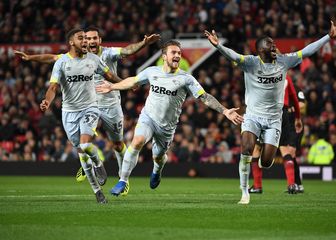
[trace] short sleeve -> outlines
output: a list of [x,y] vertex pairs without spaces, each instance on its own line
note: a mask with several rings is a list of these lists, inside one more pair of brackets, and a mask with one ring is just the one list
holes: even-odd
[[96,59],[98,63],[97,69],[96,69],[95,73],[96,73],[103,76],[104,74],[110,70],[108,66],[98,57]]
[[55,63],[53,67],[51,76],[50,81],[50,83],[59,83],[60,80],[63,75],[62,68],[61,69],[62,65],[62,60],[60,59],[58,59]]
[[115,47],[110,47],[112,48],[108,48],[108,55],[109,59],[111,59],[113,61],[118,61],[121,57],[121,49],[123,48]]
[[149,68],[148,68],[144,70],[139,73],[136,77],[136,82],[141,85],[146,84],[149,80],[149,72],[150,72]]
[[201,85],[199,83],[193,76],[189,75],[187,79],[186,87],[191,94],[192,95],[196,98],[200,97],[201,95],[205,93],[205,91]]

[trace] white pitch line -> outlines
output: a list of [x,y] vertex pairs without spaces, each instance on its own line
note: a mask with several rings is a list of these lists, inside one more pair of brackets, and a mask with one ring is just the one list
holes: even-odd
[[4,196],[0,196],[0,198],[52,198],[67,197],[71,198],[72,197],[90,197],[93,195],[6,195]]
[[[62,197],[66,198],[79,197],[92,197],[92,195],[78,195],[73,194],[75,195],[6,195],[0,196],[0,200],[2,198],[58,198]],[[164,193],[160,194],[153,194],[154,196],[171,197],[187,197],[190,195],[194,195],[194,193],[182,194],[167,194]],[[234,196],[234,194],[227,194],[223,193],[221,194],[205,194],[203,195],[214,196]],[[148,196],[150,194],[143,194],[141,195],[146,195]]]

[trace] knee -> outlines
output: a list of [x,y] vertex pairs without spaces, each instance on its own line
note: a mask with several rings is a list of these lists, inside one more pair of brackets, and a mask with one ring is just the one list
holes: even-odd
[[153,155],[153,160],[158,163],[165,162],[169,159],[168,158],[166,154],[164,152],[163,154],[155,155]]
[[135,136],[133,139],[131,144],[134,149],[140,150],[143,146],[145,143],[145,138],[142,136]]
[[115,141],[117,142],[113,142],[113,147],[116,151],[121,152],[123,150],[124,144],[122,141]]
[[93,144],[91,143],[81,143],[80,145],[80,149],[85,153],[91,153],[93,149]]
[[246,142],[242,144],[242,154],[245,155],[252,155],[253,153],[254,148],[254,144],[253,144],[249,142]]

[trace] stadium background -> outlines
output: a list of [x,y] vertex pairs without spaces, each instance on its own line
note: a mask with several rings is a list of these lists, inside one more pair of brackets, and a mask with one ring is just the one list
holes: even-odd
[[[202,36],[203,29],[215,29],[227,41],[226,45],[240,53],[249,54],[253,53],[252,40],[263,34],[269,35],[284,46],[294,42],[297,47],[283,50],[293,51],[326,34],[330,27],[329,19],[334,19],[336,11],[335,2],[331,0],[319,1],[235,1],[228,0],[218,1],[145,1],[98,1],[94,2],[85,0],[59,1],[26,0],[22,1],[13,1],[5,0],[0,2],[0,153],[2,174],[14,168],[13,162],[49,162],[61,162],[79,167],[77,156],[65,136],[61,123],[61,98],[59,94],[55,100],[50,111],[43,113],[39,111],[39,104],[45,95],[52,66],[23,61],[13,55],[12,49],[16,48],[44,52],[51,52],[53,44],[63,44],[65,33],[73,27],[87,27],[94,24],[103,30],[103,43],[122,46],[142,40],[145,34],[160,33],[163,41],[172,38],[186,37],[190,38]],[[208,166],[212,164],[236,164],[240,148],[240,128],[231,124],[221,116],[191,98],[186,101],[169,155],[170,162],[193,166]],[[336,48],[335,41],[331,41],[318,53],[307,59],[298,67],[288,72],[295,84],[304,91],[307,101],[307,106],[304,121],[305,130],[299,162],[306,164],[307,151],[319,136],[326,137],[336,150],[336,117],[335,113],[336,101]],[[244,92],[243,73],[216,52],[192,73],[204,87],[227,107],[240,107],[244,113]],[[122,104],[125,116],[124,129],[125,140],[129,143],[140,110],[144,103],[148,88],[142,88],[137,91],[122,92]],[[119,62],[118,75],[123,78],[134,75],[138,67],[159,50],[159,45],[155,44],[134,55]],[[113,152],[104,132],[100,132],[95,142],[102,152],[108,164],[113,164]],[[139,161],[149,166],[151,161],[151,147],[149,143],[143,150]],[[231,176],[228,172],[223,172],[222,176]],[[65,52],[63,47],[56,53]]]

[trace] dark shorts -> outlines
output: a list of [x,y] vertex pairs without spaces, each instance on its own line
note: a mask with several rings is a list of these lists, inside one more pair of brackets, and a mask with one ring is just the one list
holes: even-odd
[[282,129],[281,133],[280,142],[279,146],[285,146],[289,145],[295,147],[297,147],[298,138],[298,134],[296,133],[295,126],[295,114],[292,112],[288,112],[288,109],[286,108],[283,109],[282,122]]

